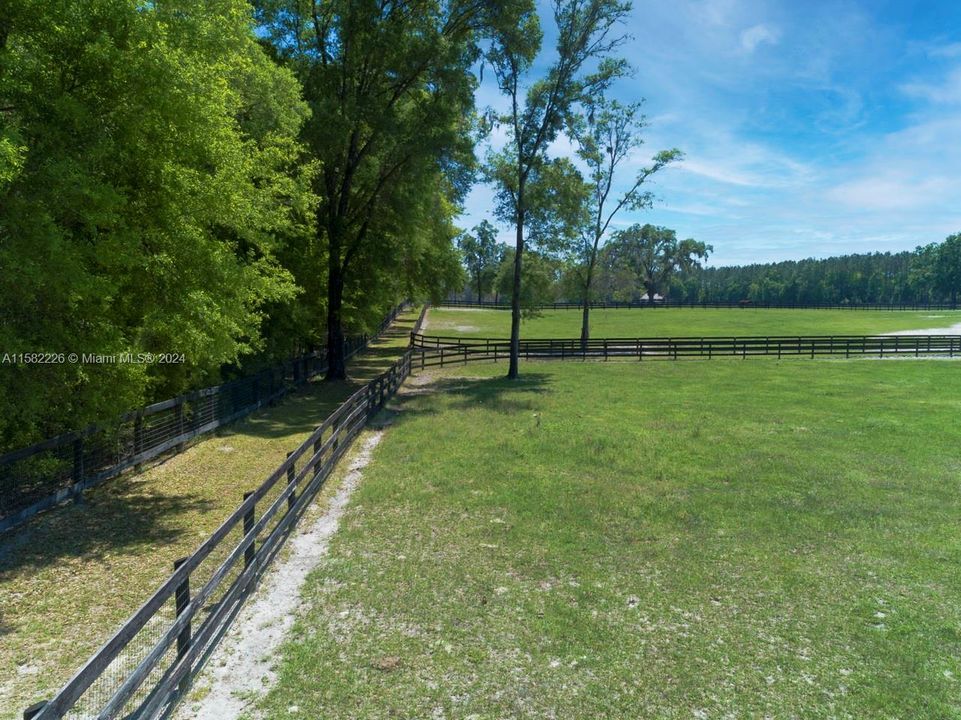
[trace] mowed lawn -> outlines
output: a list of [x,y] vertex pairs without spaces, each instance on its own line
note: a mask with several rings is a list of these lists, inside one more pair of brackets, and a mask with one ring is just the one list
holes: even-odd
[[279,682],[261,703],[267,718],[961,718],[961,377],[958,364],[945,361],[717,361],[696,363],[525,364],[520,382],[502,380],[503,362],[439,372],[427,386],[408,385],[322,566],[307,581],[304,612],[278,662]]
[[[947,328],[961,322],[961,311],[894,311],[719,309],[658,308],[654,309],[598,309],[590,311],[592,337],[726,336],[737,335],[800,335],[875,334],[914,329]],[[510,312],[506,310],[431,308],[424,333],[434,335],[461,335],[483,337],[508,337],[510,333]],[[582,315],[579,310],[542,311],[537,317],[522,321],[521,337],[536,338],[559,338],[580,337]]]

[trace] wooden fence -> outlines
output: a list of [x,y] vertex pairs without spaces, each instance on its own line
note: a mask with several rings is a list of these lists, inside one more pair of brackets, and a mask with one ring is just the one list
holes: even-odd
[[[590,303],[591,309],[647,309],[670,308],[715,309],[795,309],[900,311],[938,311],[959,309],[958,304],[942,303],[929,304],[907,303],[894,303],[890,304],[874,303],[816,304],[786,303],[767,303],[750,301],[730,302],[690,302],[666,300],[656,300],[652,303],[646,301],[633,303],[628,302],[596,301]],[[512,306],[508,303],[483,301],[446,300],[435,307],[459,307],[510,310]],[[584,306],[578,302],[554,302],[534,305],[532,309],[543,310],[578,310]]]
[[79,717],[107,720],[114,718],[149,720],[164,715],[178,702],[239,609],[244,598],[282,546],[289,533],[366,422],[400,386],[411,370],[413,351],[409,349],[390,369],[356,392],[311,434],[261,485],[247,494],[226,521],[191,555],[178,561],[172,574],[51,700],[35,704],[23,716],[43,720]]
[[[744,337],[612,338],[593,339],[583,342],[579,339],[533,339],[520,341],[520,356],[525,359],[581,359],[606,360],[614,358],[645,360],[696,358],[766,356],[787,357],[850,356],[961,356],[961,335],[887,336],[754,336]],[[429,336],[413,333],[410,346],[416,351],[415,365],[420,368],[475,361],[508,359],[511,342],[507,339],[484,339],[449,336]]]
[[[195,438],[241,418],[268,404],[275,402],[286,393],[327,369],[326,349],[296,358],[253,375],[165,400],[125,414],[110,424],[58,436],[0,456],[0,532],[17,527],[38,513],[71,499],[79,503],[85,490],[161,455],[178,451]],[[406,305],[402,304],[388,313],[374,334],[348,337],[345,342],[348,357],[363,349],[386,329]]]

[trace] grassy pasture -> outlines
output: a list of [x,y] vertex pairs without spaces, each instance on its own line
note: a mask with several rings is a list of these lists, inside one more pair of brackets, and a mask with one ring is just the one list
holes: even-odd
[[392,404],[395,414],[324,562],[305,587],[306,608],[279,660],[279,682],[261,704],[266,718],[961,718],[961,424],[961,380],[956,363],[939,361],[717,361],[700,363],[600,364],[528,363],[517,383],[502,379],[503,363],[440,371],[424,387],[411,386]]
[[348,362],[349,381],[336,383],[312,382],[278,404],[223,429],[141,474],[121,476],[87,493],[83,505],[65,507],[40,515],[21,530],[0,536],[0,720],[20,719],[23,708],[54,693],[171,572],[173,560],[193,552],[241,502],[243,492],[255,488],[347,397],[394,362],[406,346],[419,309],[404,313],[380,339]]
[[[785,335],[874,334],[905,330],[948,327],[961,322],[961,311],[913,312],[909,311],[796,310],[659,308],[655,309],[600,309],[591,311],[591,332],[594,337]],[[487,337],[508,337],[510,333],[510,312],[506,310],[434,308],[428,312],[427,334]],[[577,310],[543,311],[538,317],[523,321],[521,333],[526,338],[551,338],[580,337],[581,312]]]

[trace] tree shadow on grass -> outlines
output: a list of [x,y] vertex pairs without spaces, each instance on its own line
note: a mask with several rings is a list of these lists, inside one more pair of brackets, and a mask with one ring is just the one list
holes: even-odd
[[401,356],[406,349],[406,343],[415,319],[399,319],[377,340],[372,342],[365,350],[349,359],[347,368],[348,376],[347,380],[326,381],[320,375],[287,396],[275,406],[258,412],[224,431],[224,435],[248,435],[263,438],[281,438],[300,433],[310,433],[352,395],[378,376],[387,371]]
[[0,536],[0,585],[12,579],[17,573],[30,568],[42,568],[66,558],[98,559],[110,555],[147,552],[151,546],[168,545],[193,532],[189,522],[184,521],[184,515],[209,512],[214,506],[213,502],[191,494],[167,495],[163,496],[146,494],[134,486],[134,477],[124,477],[112,481],[105,486],[87,494],[82,505],[65,507],[41,515],[28,525],[14,532]]
[[407,391],[395,398],[391,405],[401,412],[399,417],[403,419],[403,411],[411,411],[421,414],[438,413],[440,408],[417,402],[424,394],[439,394],[451,399],[447,408],[466,410],[480,407],[497,412],[508,414],[533,410],[535,397],[546,393],[553,378],[547,373],[528,372],[513,380],[502,377],[487,378],[467,377],[442,377],[434,379],[427,385],[407,386]]

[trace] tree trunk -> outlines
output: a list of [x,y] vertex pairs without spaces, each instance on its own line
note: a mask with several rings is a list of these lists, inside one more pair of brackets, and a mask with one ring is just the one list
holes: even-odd
[[586,346],[590,336],[589,321],[590,301],[586,297],[583,301],[581,340],[582,346]]
[[589,315],[590,311],[591,293],[594,266],[596,261],[597,246],[598,240],[595,240],[592,254],[589,262],[584,285],[581,338],[582,348],[585,348],[590,336]]
[[[516,241],[511,306],[511,329],[509,367],[507,377],[509,379],[516,379],[519,375],[519,349],[521,312],[520,305],[522,258],[524,247],[524,212],[520,208],[517,215]],[[522,207],[522,189],[518,194],[518,208]]]
[[343,291],[344,285],[343,269],[340,258],[340,237],[335,233],[329,233],[330,242],[328,268],[328,300],[327,323],[327,353],[328,367],[325,380],[339,380],[346,379],[346,365],[342,316]]
[[653,286],[645,284],[645,288],[647,293],[648,300],[648,304],[652,306],[655,305],[655,300],[656,290]]

